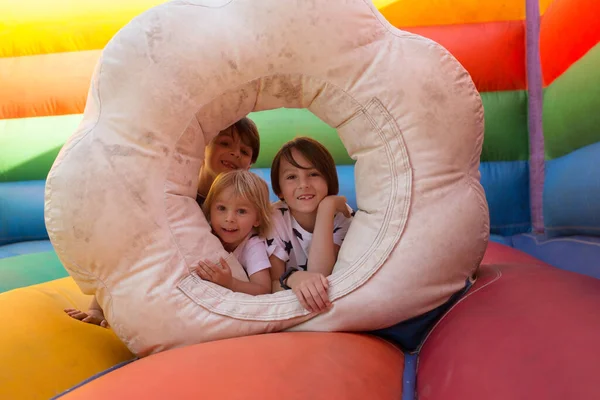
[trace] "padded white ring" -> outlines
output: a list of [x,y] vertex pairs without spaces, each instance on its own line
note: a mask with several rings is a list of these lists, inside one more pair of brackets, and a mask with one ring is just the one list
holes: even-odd
[[[147,11],[122,29],[106,47],[94,74],[82,123],[60,153],[48,177],[46,193],[46,222],[50,238],[62,262],[86,294],[95,292],[114,331],[133,351],[141,356],[172,347],[216,339],[285,329],[308,330],[369,330],[391,325],[442,304],[478,268],[488,240],[489,218],[478,170],[483,134],[483,108],[474,84],[462,66],[442,47],[429,40],[392,28],[367,0],[271,0],[189,1],[175,0]],[[256,297],[228,291],[189,274],[191,265],[200,259],[227,256],[193,199],[205,144],[220,130],[250,112],[280,107],[307,108],[337,130],[350,155],[356,159],[356,194],[359,207],[330,280],[334,309],[317,316],[307,315],[290,291]],[[237,277],[244,277],[241,266],[229,257]]]

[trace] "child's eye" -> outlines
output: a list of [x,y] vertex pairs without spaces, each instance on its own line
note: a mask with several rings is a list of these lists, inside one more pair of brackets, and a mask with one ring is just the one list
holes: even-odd
[[219,211],[225,211],[225,206],[221,205],[217,205],[216,209]]
[[286,178],[284,179],[288,180],[292,180],[296,178],[296,175],[291,174],[291,175],[286,176]]
[[219,143],[221,146],[228,147],[230,143],[229,144],[229,140],[221,140]]
[[243,209],[239,209],[238,212],[238,214],[243,215],[247,213],[247,210]]
[[241,152],[243,155],[248,156],[250,155],[250,152],[248,150],[244,149],[242,149]]
[[319,172],[313,171],[315,172],[311,172],[309,175],[309,176],[314,177],[316,177],[321,176]]

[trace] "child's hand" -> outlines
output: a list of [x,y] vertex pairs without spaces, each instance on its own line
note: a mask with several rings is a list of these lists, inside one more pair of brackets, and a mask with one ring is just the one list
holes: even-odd
[[77,309],[68,308],[63,311],[71,317],[80,321],[107,328],[108,327],[108,323],[104,317],[102,311],[90,309],[88,312],[84,312]]
[[311,312],[318,312],[323,311],[331,306],[327,291],[329,286],[328,281],[324,274],[304,271],[298,271],[291,275],[288,279],[287,285],[292,288],[293,291],[304,308]]
[[214,283],[231,290],[233,285],[233,279],[231,270],[229,266],[226,261],[222,258],[220,258],[220,266],[208,260],[202,261],[199,264],[197,271],[198,275],[203,279]]
[[334,214],[338,212],[342,213],[346,218],[350,218],[351,214],[346,203],[348,202],[345,196],[330,195],[324,198],[319,205],[319,210],[326,208],[328,210]]

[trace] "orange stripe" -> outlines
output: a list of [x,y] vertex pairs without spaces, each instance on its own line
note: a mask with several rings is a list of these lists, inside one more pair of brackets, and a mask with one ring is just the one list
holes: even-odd
[[544,83],[546,87],[584,55],[600,41],[600,23],[598,19],[600,15],[600,0],[555,0],[543,16],[540,29],[540,53]]
[[84,109],[91,76],[96,63],[101,53],[99,50],[89,51],[49,54],[0,59],[0,119],[72,114],[82,113]]
[[526,88],[525,57],[525,33],[523,21],[505,21],[476,24],[460,25],[448,25],[402,28],[406,30],[434,40],[450,51],[469,72],[479,91],[521,90]]
[[[462,24],[525,20],[525,0],[431,0],[427,1],[417,0],[374,0],[374,4],[392,25],[405,27],[412,26],[428,26]],[[542,15],[552,0],[539,0],[540,11]]]

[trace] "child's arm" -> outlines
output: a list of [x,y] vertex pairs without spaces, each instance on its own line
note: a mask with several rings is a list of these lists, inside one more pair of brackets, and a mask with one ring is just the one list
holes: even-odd
[[334,218],[336,213],[339,212],[349,219],[350,213],[346,204],[346,198],[343,196],[327,196],[321,202],[318,207],[317,215],[307,263],[309,272],[321,273],[325,276],[329,276],[337,259],[340,246],[334,243],[333,232],[334,234]]
[[263,269],[254,273],[249,278],[251,282],[243,282],[233,277],[229,266],[225,260],[221,257],[220,266],[208,260],[200,262],[197,272],[199,276],[203,279],[214,283],[236,292],[240,292],[252,295],[258,295],[271,293],[271,281],[269,269]]
[[270,272],[270,276],[272,283],[272,293],[283,290],[280,283],[279,279],[283,274],[285,270],[285,262],[276,256],[272,254],[269,259],[271,265]]
[[95,296],[94,296],[87,312],[83,312],[77,309],[69,308],[64,310],[69,316],[80,321],[104,327],[108,327],[108,324],[104,316],[103,311],[97,300]]

